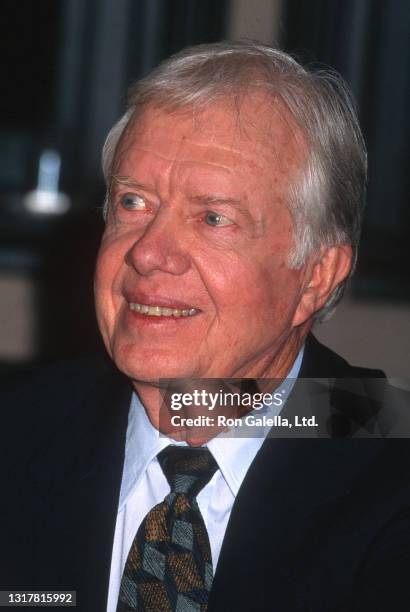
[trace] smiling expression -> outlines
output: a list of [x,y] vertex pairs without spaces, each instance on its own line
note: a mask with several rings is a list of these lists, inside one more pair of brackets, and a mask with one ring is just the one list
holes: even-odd
[[304,270],[290,270],[287,264],[293,241],[292,220],[286,204],[286,192],[303,160],[303,140],[289,120],[283,120],[283,111],[272,112],[272,101],[257,96],[244,100],[239,113],[231,101],[222,101],[199,112],[189,109],[173,112],[150,106],[132,120],[121,140],[115,157],[107,223],[98,258],[95,280],[97,317],[106,347],[119,369],[135,381],[154,381],[161,377],[275,377],[288,361],[290,367],[297,351],[295,315],[301,296],[304,279]]

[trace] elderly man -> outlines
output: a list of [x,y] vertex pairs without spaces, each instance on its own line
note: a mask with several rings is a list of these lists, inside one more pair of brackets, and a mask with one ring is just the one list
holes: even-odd
[[[398,609],[409,558],[409,481],[398,469],[410,472],[407,444],[378,439],[369,425],[378,409],[368,381],[382,373],[352,367],[309,335],[315,320],[323,318],[337,303],[356,261],[366,177],[366,156],[362,137],[349,96],[338,76],[308,72],[284,52],[254,43],[223,43],[190,48],[166,61],[131,89],[127,112],[112,129],[104,146],[103,164],[108,190],[105,206],[106,225],[95,273],[96,314],[107,352],[117,368],[95,361],[54,368],[24,391],[18,406],[31,405],[24,427],[28,432],[24,459],[14,468],[13,523],[19,525],[6,540],[8,588],[77,591],[77,608],[90,612],[231,610],[330,611]],[[268,380],[269,391],[287,388],[277,415],[289,415],[291,406],[312,412],[318,404],[318,427],[324,400],[326,441],[317,433],[305,440],[292,433],[225,437],[226,428],[187,427],[179,438],[170,429],[162,379],[184,381],[216,379]],[[295,382],[297,378],[329,381],[315,393]],[[193,419],[197,409],[188,402],[182,414]],[[353,388],[339,383],[336,379],[354,379]]]

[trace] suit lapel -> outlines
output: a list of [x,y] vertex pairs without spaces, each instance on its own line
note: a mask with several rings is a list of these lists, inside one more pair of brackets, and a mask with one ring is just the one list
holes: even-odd
[[56,588],[77,590],[77,608],[84,611],[106,609],[110,564],[123,465],[128,411],[132,390],[123,378],[112,372],[105,372],[104,376],[99,376],[79,406],[73,406],[71,417],[56,435],[46,453],[32,462],[28,468],[34,492],[33,513],[33,563],[35,584],[44,589],[49,584]]
[[[310,565],[318,567],[320,560],[312,557],[318,549],[315,540],[318,535],[316,528],[321,509],[340,502],[349,495],[354,479],[380,451],[384,440],[373,440],[364,453],[363,440],[347,439],[308,439],[275,437],[266,439],[252,464],[242,484],[234,504],[215,574],[208,612],[230,609],[241,610],[270,610],[270,603],[266,596],[272,595],[272,608],[280,610],[304,610],[307,571]],[[313,338],[308,341],[301,370],[301,376],[320,378],[355,375],[345,362],[323,348]],[[305,384],[300,390],[296,384],[286,408],[287,412],[309,415],[311,410]],[[344,402],[340,405],[331,385],[316,389],[316,400],[325,414],[332,410],[343,412]]]
[[[302,570],[310,563],[305,552],[316,548],[307,544],[313,536],[318,508],[328,506],[348,495],[354,475],[364,462],[359,441],[312,439],[267,439],[251,466],[236,498],[228,526],[215,575],[209,611],[232,609],[239,610],[266,610],[266,595],[271,592],[278,610],[298,610],[298,586],[306,573]],[[346,442],[357,442],[356,446],[346,446]]]

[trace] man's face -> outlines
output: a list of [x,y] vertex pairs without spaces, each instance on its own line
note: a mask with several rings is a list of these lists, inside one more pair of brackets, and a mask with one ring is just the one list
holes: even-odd
[[[120,370],[135,381],[150,381],[174,377],[257,377],[278,375],[278,364],[285,359],[294,333],[293,316],[300,300],[303,271],[290,270],[286,264],[293,245],[292,220],[286,205],[287,188],[301,165],[303,144],[295,129],[277,113],[272,114],[272,104],[257,96],[243,102],[239,112],[231,102],[220,102],[200,112],[169,112],[151,106],[131,122],[117,150],[108,219],[97,263],[95,286],[98,322],[108,351]],[[144,313],[144,306],[158,307],[154,314]]]

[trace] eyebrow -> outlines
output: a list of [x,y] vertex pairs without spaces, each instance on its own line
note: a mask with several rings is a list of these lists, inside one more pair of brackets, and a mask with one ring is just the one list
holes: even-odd
[[[227,198],[221,197],[217,195],[197,195],[199,196],[194,196],[190,199],[198,204],[205,205],[217,204],[222,205],[230,205],[238,208],[242,208],[242,204],[240,200],[232,198]],[[111,181],[117,183],[121,185],[128,186],[137,189],[148,189],[145,185],[128,176],[118,175],[111,175]]]
[[241,201],[237,199],[221,197],[217,195],[198,195],[191,198],[195,203],[208,205],[209,204],[222,204],[229,205],[237,207],[241,207],[242,205]]
[[128,176],[125,176],[113,174],[111,177],[111,184],[115,183],[126,186],[136,189],[141,189],[147,191],[151,191],[148,187],[132,178]]

